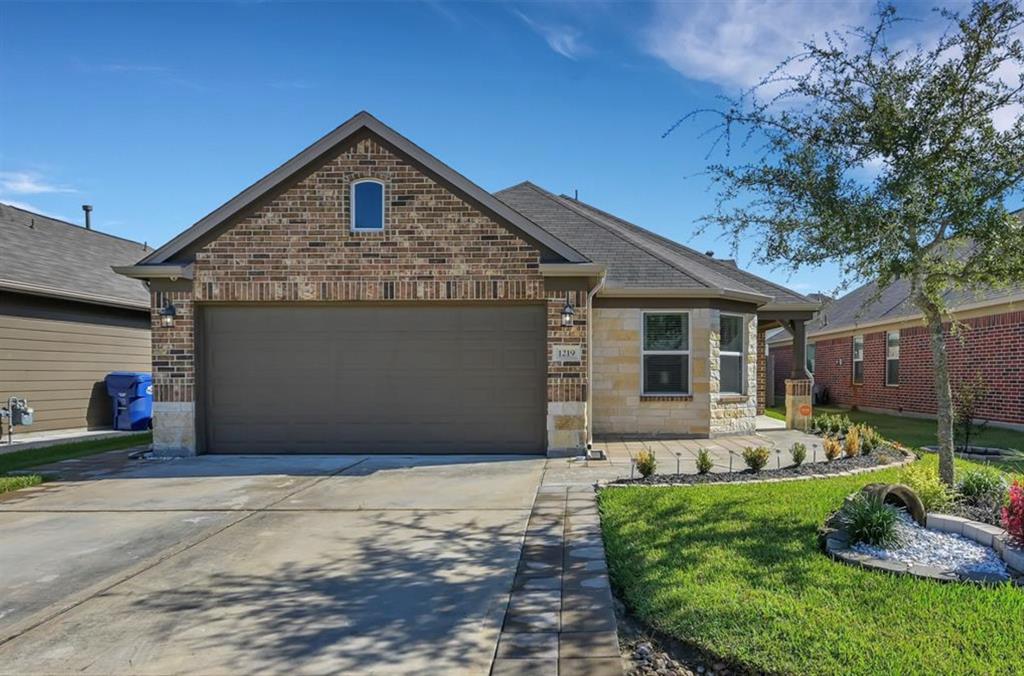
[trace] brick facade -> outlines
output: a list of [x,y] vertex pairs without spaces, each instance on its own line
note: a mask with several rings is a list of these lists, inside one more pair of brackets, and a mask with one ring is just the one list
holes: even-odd
[[[156,411],[163,405],[195,402],[193,304],[221,303],[414,302],[546,303],[548,310],[548,353],[549,445],[580,447],[585,444],[586,354],[580,364],[554,364],[549,355],[558,343],[586,344],[586,292],[570,292],[576,310],[574,327],[562,328],[560,316],[567,292],[548,290],[539,270],[540,255],[536,248],[433,179],[373,137],[364,137],[337,153],[313,171],[232,224],[230,228],[196,252],[193,291],[153,293],[153,368]],[[377,178],[386,184],[386,226],[383,232],[353,232],[350,227],[349,203],[351,182],[363,178]],[[161,327],[156,313],[168,299],[178,308],[173,328]],[[551,430],[560,431],[552,440]]]
[[[852,385],[852,336],[812,339],[816,347],[814,378],[817,387],[827,387],[832,402],[842,405],[885,409],[933,415],[936,411],[930,342],[927,329],[923,325],[900,329],[900,377],[898,386],[886,386],[885,381],[885,331],[864,331],[864,384]],[[981,418],[1024,425],[1024,312],[1009,312],[964,320],[960,335],[949,335],[947,326],[947,347],[953,385],[980,372],[990,391],[981,408]],[[776,379],[784,368],[787,373],[792,353],[792,346],[772,346]]]
[[785,381],[791,377],[793,357],[793,350],[790,344],[785,346],[771,346],[770,351],[773,368],[773,377],[771,385],[773,389],[773,393],[778,397],[784,397],[785,393]]

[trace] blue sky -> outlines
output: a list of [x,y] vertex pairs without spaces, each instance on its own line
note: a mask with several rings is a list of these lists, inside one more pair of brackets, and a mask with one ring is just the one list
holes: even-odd
[[[361,109],[368,110],[488,190],[498,190],[527,178],[555,192],[579,191],[580,198],[696,248],[729,254],[729,244],[714,233],[693,237],[696,220],[711,210],[713,196],[701,172],[710,144],[698,136],[707,124],[689,124],[664,139],[661,134],[684,112],[716,104],[715,96],[736,93],[806,39],[827,29],[869,21],[872,3],[721,1],[659,4],[621,3],[472,3],[410,2],[283,4],[252,2],[216,4],[0,4],[0,195],[0,199],[80,223],[82,203],[94,204],[94,228],[159,245]],[[783,272],[750,264],[753,242],[740,251],[740,264],[805,292],[831,290],[839,278],[827,269]],[[926,16],[931,5],[919,4],[908,10]]]

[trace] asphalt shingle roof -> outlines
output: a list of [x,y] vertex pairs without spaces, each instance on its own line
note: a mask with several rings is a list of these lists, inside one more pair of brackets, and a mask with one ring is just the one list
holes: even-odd
[[102,233],[5,204],[0,202],[0,287],[14,288],[31,287],[42,293],[75,299],[87,296],[100,303],[149,307],[149,294],[143,282],[114,273],[110,266],[134,264],[150,251],[143,244]]
[[606,282],[609,287],[638,288],[726,289],[769,296],[777,303],[812,303],[808,299],[790,290],[737,268],[734,262],[712,258],[578,200],[553,194],[528,181],[495,193],[499,199],[595,262],[604,263],[608,269]]

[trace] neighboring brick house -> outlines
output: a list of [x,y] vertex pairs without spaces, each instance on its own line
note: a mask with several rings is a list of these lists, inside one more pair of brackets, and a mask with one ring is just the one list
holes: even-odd
[[135,265],[117,268],[123,275],[149,280],[152,292],[155,449],[172,455],[205,452],[581,452],[595,434],[702,436],[752,431],[764,384],[763,332],[781,321],[804,323],[819,305],[795,293],[576,201],[524,183],[491,195],[367,113],[360,113]]
[[[825,392],[830,402],[843,406],[914,415],[935,415],[936,407],[931,350],[928,331],[919,312],[908,302],[909,286],[901,280],[878,294],[876,285],[870,283],[825,306],[818,317],[807,325],[808,365],[813,371],[815,393]],[[951,293],[947,300],[959,327],[953,335],[947,322],[947,349],[953,390],[966,379],[982,377],[988,389],[979,413],[982,418],[1004,426],[1024,426],[1024,286],[1005,289]],[[782,331],[768,339],[769,358],[777,371],[787,369],[792,360],[792,338]]]
[[111,403],[103,382],[111,370],[150,371],[149,293],[143,283],[115,274],[110,266],[129,264],[150,251],[145,245],[0,203],[0,405],[5,405],[9,397],[25,398],[34,410],[34,424],[19,431],[28,432],[112,427]]

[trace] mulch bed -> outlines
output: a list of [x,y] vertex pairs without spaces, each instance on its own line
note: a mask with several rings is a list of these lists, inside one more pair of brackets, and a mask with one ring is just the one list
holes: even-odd
[[764,469],[758,472],[748,469],[730,472],[713,472],[705,474],[655,474],[646,478],[619,479],[607,485],[691,485],[746,482],[788,478],[836,475],[856,470],[863,470],[887,466],[905,459],[896,451],[877,451],[869,455],[863,455],[850,458],[845,457],[829,462],[819,462],[805,463],[799,466],[790,466],[779,469]]

